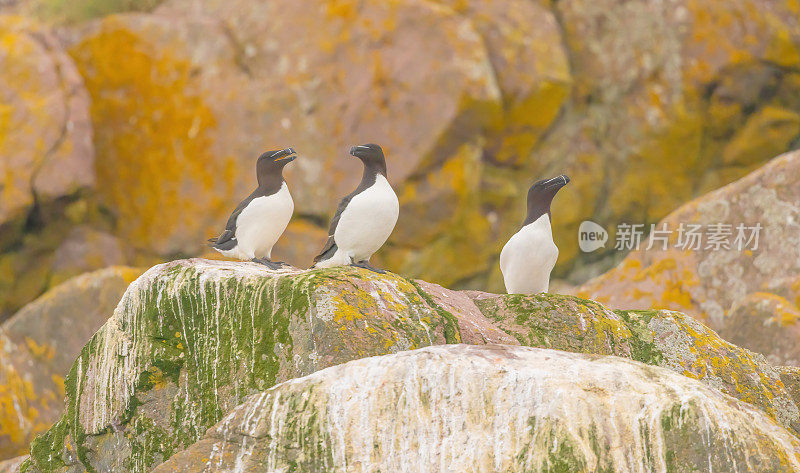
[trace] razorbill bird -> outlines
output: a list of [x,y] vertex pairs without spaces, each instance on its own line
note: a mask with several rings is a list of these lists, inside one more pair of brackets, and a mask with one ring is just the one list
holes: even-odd
[[552,238],[550,205],[555,194],[570,181],[566,174],[553,178],[536,182],[530,187],[527,197],[527,216],[520,230],[510,238],[501,251],[500,266],[506,289],[508,293],[532,294],[548,292],[550,275],[558,256],[558,249]]
[[362,161],[364,168],[362,179],[356,190],[342,199],[331,222],[328,239],[320,254],[314,258],[313,268],[326,268],[344,265],[350,265],[365,268],[383,274],[385,271],[369,266],[369,259],[385,242],[393,231],[399,215],[399,201],[386,177],[387,173],[385,158],[381,147],[374,143],[351,147],[350,154]]
[[296,158],[293,148],[286,149],[266,152],[257,159],[256,170],[258,185],[255,191],[238,205],[228,219],[225,230],[219,237],[208,239],[212,247],[224,256],[257,262],[265,265],[271,269],[279,269],[284,263],[271,261],[271,250],[287,226],[293,214],[294,204],[287,185],[282,174],[284,166]]

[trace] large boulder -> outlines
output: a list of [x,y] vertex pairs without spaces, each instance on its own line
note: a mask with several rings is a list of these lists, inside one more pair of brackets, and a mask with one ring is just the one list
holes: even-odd
[[482,313],[506,333],[513,334],[521,344],[584,353],[616,355],[671,369],[683,375],[697,379],[725,393],[760,407],[771,416],[796,433],[800,433],[800,420],[795,402],[782,381],[780,372],[761,355],[741,348],[724,340],[710,328],[681,313],[667,310],[654,311],[611,310],[596,302],[565,296],[538,295],[534,296],[509,295],[500,297],[479,297],[475,301]]
[[133,268],[115,267],[76,277],[56,287],[25,307],[0,327],[0,415],[0,460],[27,452],[29,444],[35,436],[48,429],[63,413],[64,379],[82,348],[91,337],[107,320],[126,288],[142,271]]
[[798,408],[781,380],[781,374],[760,356],[724,342],[715,333],[684,315],[671,312],[613,312],[596,303],[567,296],[503,296],[472,292],[459,292],[392,274],[380,275],[358,268],[270,271],[260,265],[195,259],[171,262],[153,267],[131,284],[110,319],[82,350],[67,379],[65,417],[33,443],[30,466],[42,471],[146,471],[200,439],[205,431],[248,396],[288,380],[356,359],[441,344],[520,344],[594,354],[617,355],[669,369],[746,402],[791,431],[800,432]]
[[722,331],[732,343],[746,346],[750,349],[764,354],[771,363],[777,365],[785,365],[800,366],[800,316],[800,307],[795,303],[775,294],[764,292],[755,292],[738,300],[731,308],[725,322],[725,327]]
[[51,33],[31,20],[16,16],[0,15],[0,84],[0,144],[0,225],[25,215],[36,200],[55,199],[93,185],[95,181],[91,122],[89,116],[89,97],[77,69]]
[[[646,241],[640,250],[631,252],[616,268],[580,287],[577,294],[620,308],[663,308],[683,311],[718,330],[724,338],[735,340],[744,347],[770,354],[780,364],[798,364],[797,342],[797,316],[798,288],[797,275],[800,271],[800,152],[791,152],[776,158],[768,164],[742,179],[689,203],[672,213],[656,226],[674,231],[665,250],[660,242],[648,251]],[[704,239],[698,249],[683,248],[676,245],[680,225],[701,225],[704,233],[709,225],[730,225],[729,247],[716,247]],[[735,242],[740,224],[748,228],[761,225],[757,240],[739,247]],[[745,240],[751,236],[753,230],[744,230]]]
[[48,376],[57,373],[62,377],[67,373],[83,347],[91,337],[106,321],[129,284],[141,274],[144,270],[136,268],[116,266],[88,273],[75,277],[57,286],[23,308],[11,318],[2,324],[3,331],[12,340],[19,344],[29,347],[37,362],[36,366],[29,367],[31,371],[37,369],[46,372]]
[[50,252],[55,244],[50,242],[51,231],[42,229],[46,212],[55,203],[71,199],[94,185],[95,179],[92,127],[89,114],[89,96],[76,67],[50,30],[28,19],[0,14],[0,143],[0,322],[38,296],[48,287],[49,263],[38,251],[44,245]]
[[155,473],[183,472],[338,471],[448,472],[593,471],[635,472],[702,471],[749,472],[800,471],[800,440],[750,406],[670,371],[615,357],[600,357],[523,347],[448,345],[353,361],[284,383],[248,399],[207,432],[203,439],[155,469]]

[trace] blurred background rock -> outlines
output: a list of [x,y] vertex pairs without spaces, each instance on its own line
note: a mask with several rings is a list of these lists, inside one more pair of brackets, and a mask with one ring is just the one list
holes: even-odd
[[347,156],[349,145],[366,142],[382,143],[389,159],[389,177],[401,199],[401,219],[377,263],[394,271],[451,287],[503,291],[497,260],[499,250],[523,219],[525,190],[539,178],[566,172],[573,181],[554,201],[554,231],[561,253],[555,273],[564,288],[580,284],[612,267],[624,254],[612,251],[583,254],[577,248],[578,223],[588,218],[610,229],[623,222],[653,224],[684,203],[747,174],[778,154],[800,147],[800,2],[796,0],[538,0],[310,0],[0,0],[0,321],[49,289],[77,274],[113,265],[143,266],[182,256],[209,255],[204,239],[219,232],[231,207],[254,188],[254,159],[266,149],[294,146],[301,156],[286,174],[296,203],[296,216],[276,248],[276,257],[306,266],[325,240],[329,215],[360,178],[359,163]]

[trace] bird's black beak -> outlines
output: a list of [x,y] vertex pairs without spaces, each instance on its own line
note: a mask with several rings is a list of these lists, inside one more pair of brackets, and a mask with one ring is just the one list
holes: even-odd
[[277,162],[288,163],[296,159],[295,150],[292,148],[287,148],[282,150],[274,155],[274,161]]
[[563,174],[561,175],[547,180],[543,183],[544,189],[559,189],[567,185],[570,181],[569,177]]
[[370,149],[366,146],[361,145],[357,146],[354,146],[350,148],[350,155],[351,155],[355,157],[359,157],[357,153],[359,151],[365,151]]

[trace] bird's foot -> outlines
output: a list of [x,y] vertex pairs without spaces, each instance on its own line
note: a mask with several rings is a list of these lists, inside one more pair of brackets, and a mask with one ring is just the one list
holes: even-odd
[[361,262],[357,262],[351,263],[351,266],[366,269],[379,274],[386,274],[386,271],[378,268],[376,268],[371,265],[366,261],[359,261]]
[[266,258],[253,258],[251,261],[267,266],[270,270],[280,270],[283,266],[287,266],[287,264],[283,262],[274,262]]

